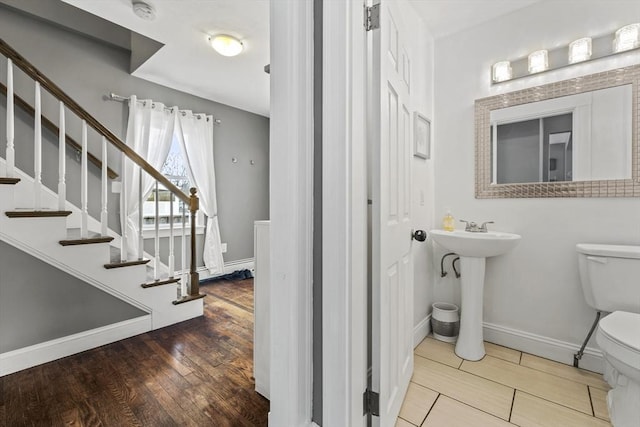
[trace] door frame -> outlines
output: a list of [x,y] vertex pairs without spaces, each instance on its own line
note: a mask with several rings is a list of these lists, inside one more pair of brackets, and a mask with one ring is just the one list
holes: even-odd
[[[363,26],[363,3],[358,1],[324,1],[323,6],[323,215],[323,295],[322,305],[323,371],[322,377],[323,425],[365,426],[366,419],[363,415],[363,396],[366,386],[366,335],[367,225],[365,111],[365,34]],[[270,2],[271,52],[270,184],[271,252],[271,311],[270,374],[271,380],[269,426],[312,426],[312,356],[313,179],[313,0],[279,0]]]
[[270,208],[271,230],[270,248],[271,258],[270,291],[270,403],[269,426],[310,426],[312,414],[312,339],[313,196],[313,1],[279,0],[270,2],[270,89],[271,93],[270,142]]
[[367,425],[363,411],[363,396],[367,383],[367,235],[367,151],[365,134],[366,116],[366,34],[364,27],[364,1],[324,1],[323,6],[323,210],[323,301],[323,426],[345,425],[356,427]]

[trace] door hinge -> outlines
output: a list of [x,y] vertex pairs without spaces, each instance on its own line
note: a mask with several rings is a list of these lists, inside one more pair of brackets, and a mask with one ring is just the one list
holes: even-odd
[[375,416],[379,416],[379,393],[375,392],[368,389],[363,393],[363,399],[364,415],[369,414]]
[[374,29],[380,29],[380,4],[376,4],[369,7],[365,6],[365,12],[364,17],[365,21],[364,24],[366,31],[370,31]]

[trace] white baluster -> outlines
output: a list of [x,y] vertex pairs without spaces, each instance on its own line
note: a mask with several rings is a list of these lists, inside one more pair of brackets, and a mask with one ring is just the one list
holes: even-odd
[[88,238],[88,173],[87,150],[87,124],[85,120],[82,120],[82,139],[81,168],[81,238],[84,239]]
[[101,217],[100,215],[101,223],[101,236],[108,236],[108,195],[107,154],[107,140],[103,135],[102,140],[102,158],[101,181]]
[[7,96],[6,119],[6,134],[7,138],[6,153],[6,177],[13,178],[15,174],[14,168],[15,162],[14,135],[14,98],[13,75],[13,68],[11,59],[7,59]]
[[65,108],[63,102],[59,102],[59,172],[58,195],[58,210],[65,210],[66,206],[66,137],[65,114]]
[[41,120],[41,91],[39,82],[35,82],[35,112],[34,135],[34,210],[41,210],[41,206],[42,168],[42,161]]
[[127,260],[127,239],[128,235],[127,228],[128,219],[127,210],[127,198],[125,194],[126,178],[126,165],[127,159],[126,155],[122,152],[122,156],[121,181],[120,204],[121,214],[121,218],[124,218],[121,222],[121,261],[123,262]]
[[188,275],[189,269],[187,265],[186,255],[187,251],[186,244],[186,223],[185,225],[186,217],[185,213],[186,209],[186,205],[183,201],[182,206],[182,224],[181,247],[181,266],[182,270],[181,289],[181,295],[185,296],[187,293]]
[[174,194],[170,191],[170,217],[169,221],[170,225],[169,232],[169,244],[168,267],[169,270],[168,274],[170,278],[174,277],[175,264],[174,247],[174,205],[173,207],[174,199]]
[[155,198],[154,196],[155,204],[155,227],[154,250],[154,258],[155,256],[154,265],[154,279],[159,281],[160,265],[160,255],[159,232],[159,189],[158,182],[156,179],[155,184]]
[[138,222],[138,260],[142,260],[144,253],[144,247],[143,224],[143,181],[142,177],[143,171],[139,166],[135,166],[138,172]]

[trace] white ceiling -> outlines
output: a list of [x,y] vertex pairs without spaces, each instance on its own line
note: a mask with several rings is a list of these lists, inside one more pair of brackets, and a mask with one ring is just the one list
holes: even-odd
[[[269,0],[146,0],[156,8],[156,18],[152,21],[146,21],[136,16],[132,11],[131,0],[61,0],[67,3],[160,42],[165,45],[132,74],[137,77],[201,97],[269,117],[269,77],[262,68],[269,63]],[[423,18],[432,35],[437,38],[457,32],[541,0],[409,0]],[[218,55],[207,43],[207,36],[220,33],[231,34],[241,39],[245,47],[241,55],[231,58]]]
[[487,21],[533,4],[542,0],[408,0],[421,16],[434,38],[438,38],[453,34]]

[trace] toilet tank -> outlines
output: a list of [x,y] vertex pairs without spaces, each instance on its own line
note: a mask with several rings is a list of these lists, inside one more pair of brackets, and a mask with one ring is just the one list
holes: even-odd
[[586,301],[590,306],[600,311],[611,312],[620,310],[629,312],[640,313],[640,246],[592,244],[577,244],[578,260],[579,271],[582,287]]

